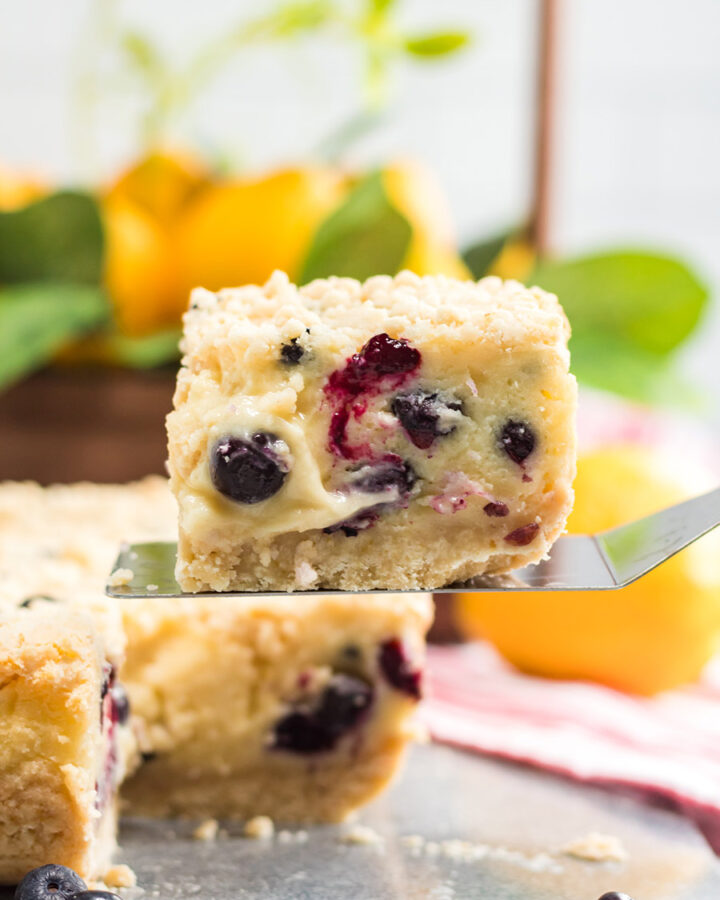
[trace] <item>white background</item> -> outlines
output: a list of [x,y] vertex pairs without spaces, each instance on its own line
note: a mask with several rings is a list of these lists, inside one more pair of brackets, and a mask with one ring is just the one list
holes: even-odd
[[[714,308],[697,340],[682,355],[687,372],[712,386],[716,403],[707,418],[720,425],[720,318],[717,300],[720,266],[720,0],[565,0],[561,37],[561,82],[553,225],[555,248],[564,252],[632,244],[671,249],[691,259],[714,290]],[[397,112],[381,130],[358,146],[353,157],[365,163],[395,155],[417,155],[435,168],[450,197],[462,239],[466,241],[522,219],[529,203],[534,77],[537,26],[534,0],[401,0],[402,21],[410,28],[463,24],[475,33],[475,46],[449,63],[402,69],[396,81]],[[0,21],[0,161],[33,166],[65,180],[79,179],[91,168],[97,178],[109,172],[134,151],[138,104],[122,89],[104,95],[97,127],[91,131],[73,114],[71,84],[83,58],[91,0],[3,0]],[[183,126],[185,135],[249,168],[302,159],[359,99],[358,58],[344,46],[315,40],[289,52],[255,49],[233,63],[207,92]],[[124,20],[152,33],[173,59],[183,59],[191,49],[244,17],[272,8],[270,0],[126,0],[117,5]]]

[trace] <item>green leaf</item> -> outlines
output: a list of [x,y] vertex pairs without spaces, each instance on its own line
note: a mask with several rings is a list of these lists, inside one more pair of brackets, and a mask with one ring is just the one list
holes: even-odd
[[707,304],[707,290],[690,268],[674,258],[637,251],[621,251],[564,261],[545,261],[532,274],[532,282],[558,295],[572,325],[572,368],[580,381],[639,401],[654,403],[686,403],[691,400],[689,390],[680,384],[671,366],[671,354],[694,330]]
[[98,284],[102,276],[103,252],[103,231],[98,203],[90,194],[71,191],[64,191],[50,195],[21,209],[0,213],[0,283],[36,282],[48,280]]
[[52,360],[59,349],[71,339],[87,332],[106,321],[110,315],[108,301],[100,288],[86,285],[46,282],[0,288],[0,388]]
[[579,333],[573,336],[570,343],[572,358],[572,370],[580,382],[592,387],[615,393],[641,403],[699,409],[703,407],[702,396],[680,378],[670,359],[649,352],[627,341],[604,334]]
[[463,260],[476,280],[483,277],[488,271],[493,262],[497,259],[506,243],[515,232],[509,231],[483,241],[477,242],[465,250],[462,255]]
[[179,343],[182,333],[180,329],[172,329],[141,337],[131,337],[115,333],[111,333],[106,336],[107,346],[110,358],[118,365],[130,368],[143,369],[155,368],[178,360],[180,356]]
[[558,295],[576,333],[604,333],[629,342],[652,353],[667,354],[685,340],[695,328],[705,308],[708,297],[707,289],[689,267],[675,258],[638,251],[621,251],[563,261],[549,261],[539,264],[532,276],[532,282]]
[[455,31],[447,31],[413,36],[405,38],[404,43],[405,50],[411,54],[420,57],[430,58],[443,56],[451,54],[469,44],[470,36],[467,32]]
[[362,280],[377,274],[394,274],[399,270],[406,255],[413,231],[406,218],[392,206],[386,194],[380,173],[376,172],[363,179],[351,192],[344,203],[321,224],[316,233],[301,271],[300,284],[314,279],[333,275],[357,278]]

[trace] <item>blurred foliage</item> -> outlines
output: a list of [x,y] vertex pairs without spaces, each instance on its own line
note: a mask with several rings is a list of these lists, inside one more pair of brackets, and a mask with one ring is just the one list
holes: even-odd
[[45,197],[20,208],[0,213],[0,284],[51,279],[81,283],[96,283],[101,279],[103,241],[101,220],[97,202],[89,193],[62,191]]
[[43,283],[15,285],[0,288],[0,388],[51,361],[59,350],[73,337],[96,328],[108,320],[109,309],[106,297],[98,286],[47,281]]
[[109,92],[130,91],[143,106],[141,133],[146,146],[152,146],[167,138],[179,118],[187,112],[212,81],[249,48],[301,39],[310,34],[325,35],[358,51],[362,60],[362,107],[319,145],[336,151],[341,142],[343,147],[377,124],[380,112],[389,102],[393,70],[401,61],[428,62],[451,56],[469,43],[470,35],[462,29],[444,29],[420,33],[407,32],[398,23],[399,0],[283,0],[268,13],[244,20],[218,34],[180,63],[171,60],[154,36],[124,22],[118,0],[99,0],[93,5],[91,22],[78,53],[79,62],[76,89],[76,115],[81,144],[87,142],[87,129],[92,127],[93,109]]
[[400,269],[408,249],[412,235],[412,229],[406,218],[391,204],[384,188],[381,173],[375,172],[360,181],[349,194],[343,204],[326,219],[316,231],[300,275],[300,284],[332,275],[353,277],[364,280],[379,272],[395,272]]
[[[645,403],[692,406],[700,402],[700,394],[680,378],[674,365],[674,353],[695,330],[708,303],[708,291],[694,271],[682,261],[668,255],[639,250],[620,250],[567,259],[534,260],[529,266],[528,252],[522,252],[523,238],[516,233],[506,233],[474,245],[465,252],[464,258],[476,278],[491,274],[517,278],[539,286],[559,296],[572,327],[571,348],[573,370],[580,382]],[[516,271],[508,270],[508,261],[515,259]]]

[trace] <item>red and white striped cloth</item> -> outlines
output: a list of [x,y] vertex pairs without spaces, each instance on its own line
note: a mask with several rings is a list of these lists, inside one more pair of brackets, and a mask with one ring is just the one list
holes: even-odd
[[702,683],[651,698],[634,697],[592,683],[548,680],[521,674],[507,665],[489,645],[477,643],[429,649],[426,701],[421,714],[434,740],[542,768],[577,780],[632,794],[684,813],[699,826],[716,852],[720,855],[720,661],[710,666]]

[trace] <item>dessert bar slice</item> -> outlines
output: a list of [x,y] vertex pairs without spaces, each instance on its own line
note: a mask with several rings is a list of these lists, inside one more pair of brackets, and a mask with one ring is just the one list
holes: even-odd
[[486,572],[504,572],[539,560],[562,531],[571,504],[575,459],[575,380],[568,372],[568,323],[555,296],[496,278],[464,283],[441,276],[420,278],[406,271],[394,278],[378,276],[362,284],[350,279],[319,280],[299,289],[278,272],[264,285],[212,292],[196,290],[185,318],[184,358],[168,423],[170,483],[180,508],[177,579],[184,590],[430,589]]
[[73,868],[86,879],[103,876],[115,846],[116,794],[132,742],[127,726],[128,700],[116,677],[118,660],[101,639],[94,617],[40,601],[31,608],[13,609],[5,603],[0,611],[0,883],[15,883],[36,866],[55,862]]
[[396,771],[414,729],[411,718],[421,694],[425,634],[431,619],[431,598],[427,595],[324,596],[300,595],[292,597],[236,597],[122,600],[130,649],[123,672],[143,744],[145,762],[125,784],[123,794],[133,813],[244,818],[264,814],[286,823],[338,821],[376,795]]

